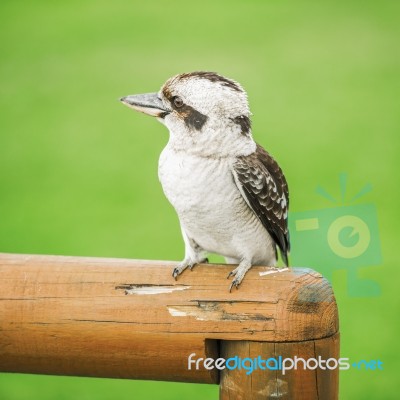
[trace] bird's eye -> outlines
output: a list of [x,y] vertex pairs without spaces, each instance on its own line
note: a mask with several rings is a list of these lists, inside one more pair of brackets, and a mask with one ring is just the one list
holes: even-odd
[[183,104],[183,100],[178,96],[175,96],[173,100],[175,106],[178,108],[182,107],[184,103]]

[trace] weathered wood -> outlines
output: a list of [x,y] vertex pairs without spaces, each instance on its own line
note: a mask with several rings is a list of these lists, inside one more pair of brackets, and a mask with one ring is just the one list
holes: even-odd
[[[220,394],[220,400],[260,400],[273,399],[289,400],[293,399],[300,400],[338,400],[338,369],[331,370],[318,368],[313,370],[303,368],[303,364],[299,361],[297,369],[287,370],[284,375],[281,370],[257,369],[247,376],[246,371],[237,369],[231,370],[225,369],[221,371]],[[228,359],[232,357],[249,358],[253,360],[260,356],[265,360],[269,358],[292,358],[296,357],[308,360],[312,358],[317,359],[319,355],[325,360],[332,358],[339,358],[339,333],[328,338],[299,342],[281,342],[277,343],[265,342],[235,341],[223,341],[221,345],[221,357]]]
[[[266,267],[252,267],[239,289],[229,293],[229,282],[226,277],[232,266],[207,264],[196,266],[192,272],[187,271],[175,282],[171,275],[174,262],[51,256],[0,254],[0,371],[179,381],[217,383],[219,379],[218,370],[188,370],[188,355],[196,352],[196,358],[219,357],[218,341],[244,341],[242,346],[248,346],[249,340],[256,343],[250,346],[256,350],[262,341],[262,351],[277,343],[314,341],[320,353],[332,353],[317,340],[332,337],[338,332],[337,306],[330,285],[320,274],[308,269],[291,269],[279,273]],[[264,390],[263,382],[259,382],[260,390]],[[337,379],[329,375],[334,385]]]

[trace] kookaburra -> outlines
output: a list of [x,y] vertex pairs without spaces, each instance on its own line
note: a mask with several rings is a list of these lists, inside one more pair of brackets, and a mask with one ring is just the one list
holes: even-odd
[[290,248],[288,225],[288,212],[289,198],[287,182],[279,165],[264,149],[253,140],[251,128],[250,113],[246,92],[239,83],[212,72],[192,72],[177,75],[169,79],[157,93],[130,95],[120,99],[124,104],[136,110],[155,117],[169,129],[169,141],[160,155],[158,173],[165,194],[178,214],[185,246],[185,259],[175,267],[172,274],[175,279],[188,267],[192,269],[195,264],[206,261],[207,253],[215,253],[224,256],[227,263],[238,264],[227,277],[234,276],[229,289],[239,286],[248,270],[254,265],[275,266],[277,259],[277,246],[286,265]]

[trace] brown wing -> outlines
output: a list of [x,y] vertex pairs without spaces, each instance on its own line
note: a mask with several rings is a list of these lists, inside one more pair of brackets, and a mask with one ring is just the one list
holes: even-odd
[[288,186],[286,180],[282,171],[277,163],[261,146],[257,145],[256,151],[248,156],[239,157],[234,165],[234,174],[235,180],[242,194],[253,211],[258,217],[273,239],[280,250],[283,261],[288,265],[288,253],[290,250],[290,242],[288,226],[288,213],[289,199]]

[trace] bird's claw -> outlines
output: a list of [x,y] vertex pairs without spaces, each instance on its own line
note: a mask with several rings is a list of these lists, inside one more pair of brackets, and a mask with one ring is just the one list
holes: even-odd
[[197,263],[181,263],[175,267],[172,273],[172,276],[175,280],[176,281],[178,276],[186,269],[188,268],[191,270],[193,269],[196,264]]
[[190,269],[191,272],[193,269],[196,265],[196,263],[192,264],[187,267]]
[[228,274],[227,279],[228,279],[233,276],[235,276],[235,278],[233,279],[229,288],[229,292],[231,293],[233,287],[236,287],[237,290],[243,279],[243,277],[238,276],[238,270],[237,268],[233,270]]
[[241,282],[241,281],[236,278],[231,282],[231,284],[229,288],[229,292],[231,293],[233,287],[237,287],[235,288],[238,289]]
[[236,274],[235,273],[234,271],[236,270],[233,270],[229,272],[227,276],[227,280],[228,279]]
[[179,269],[178,267],[175,267],[173,271],[172,275],[175,280],[176,282],[177,280],[177,276],[180,274]]
[[239,265],[228,274],[227,278],[234,276],[234,279],[233,279],[229,288],[229,292],[231,292],[233,287],[237,287],[235,288],[238,289],[244,278],[249,268],[250,270],[251,265],[245,266],[247,265]]

